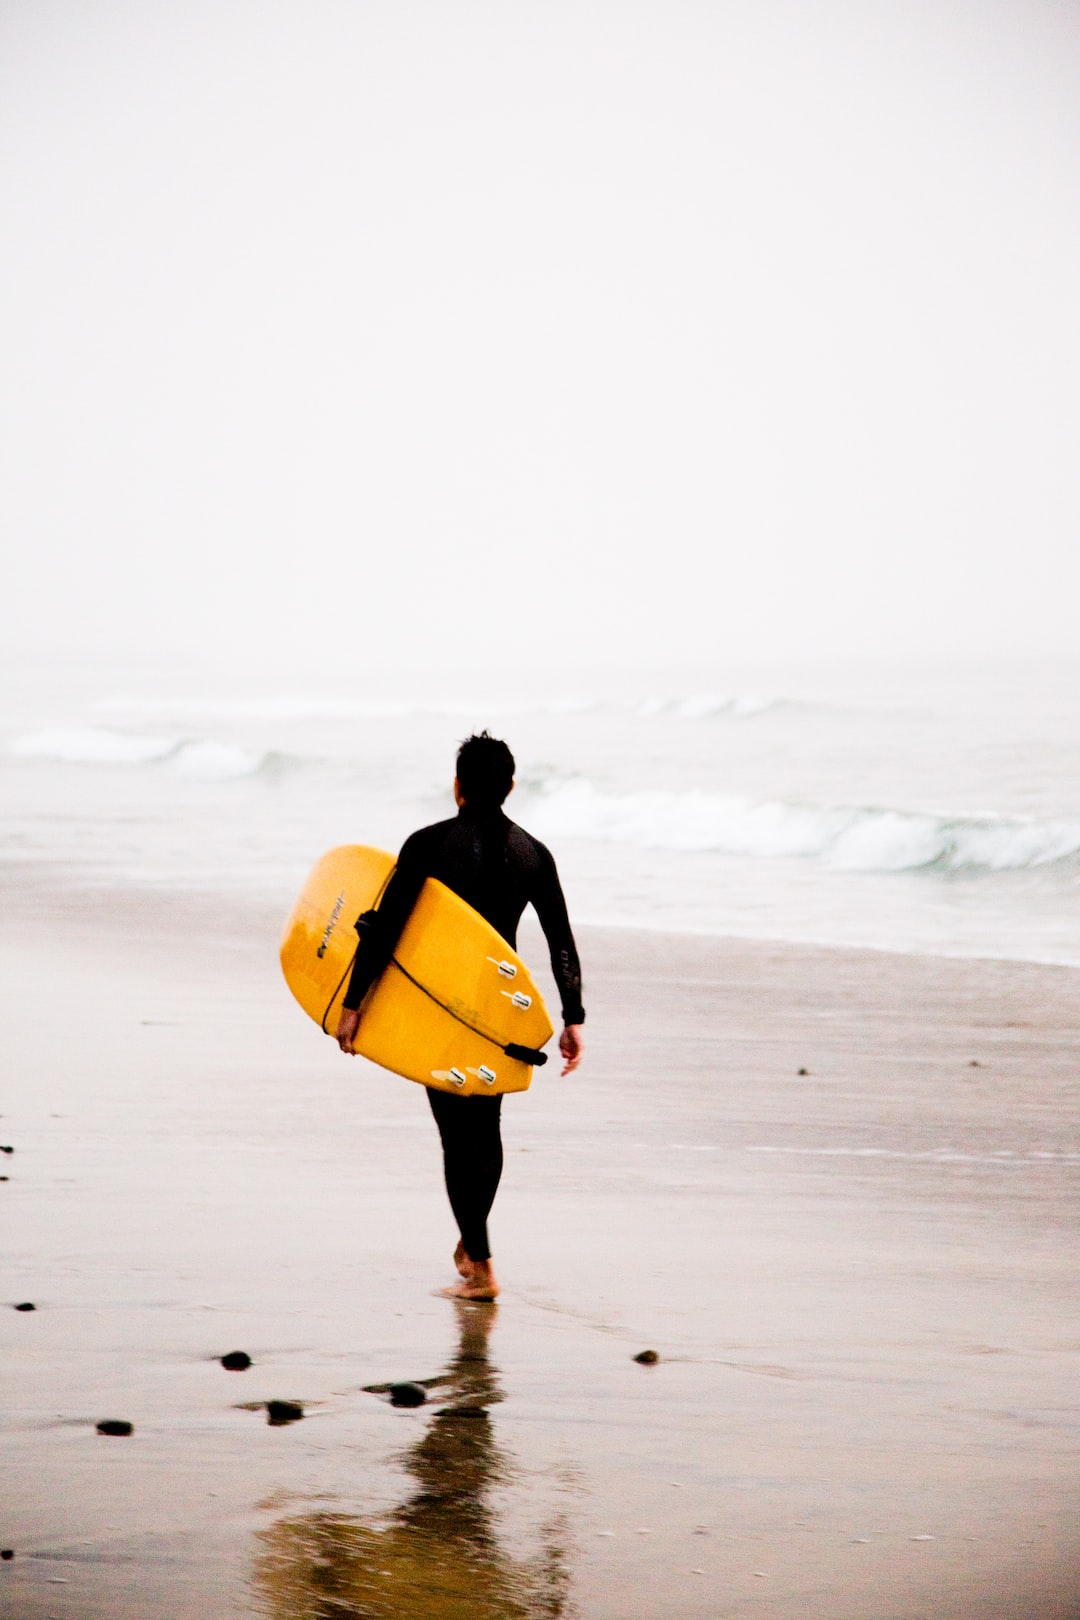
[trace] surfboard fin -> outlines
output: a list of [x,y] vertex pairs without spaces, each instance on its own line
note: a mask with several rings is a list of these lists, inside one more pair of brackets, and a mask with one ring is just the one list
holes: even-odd
[[515,1059],[534,1066],[543,1066],[547,1061],[547,1054],[515,1043],[511,1043],[503,1047],[504,1054]]

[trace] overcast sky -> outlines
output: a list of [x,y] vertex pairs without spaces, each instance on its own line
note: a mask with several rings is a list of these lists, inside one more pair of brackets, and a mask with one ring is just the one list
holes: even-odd
[[4,0],[0,8],[0,287],[4,569],[0,625],[6,644],[328,666],[379,657],[461,667],[538,650],[578,662],[777,655],[1026,653],[1074,650],[1080,585],[1080,6],[1059,0],[680,0]]

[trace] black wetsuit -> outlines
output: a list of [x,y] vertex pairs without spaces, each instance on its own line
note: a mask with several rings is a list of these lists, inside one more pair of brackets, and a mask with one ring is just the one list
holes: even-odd
[[[455,818],[421,829],[406,840],[372,926],[362,939],[344,1002],[346,1009],[356,1009],[388,964],[425,880],[431,876],[443,882],[490,922],[511,947],[515,946],[518,923],[527,904],[533,904],[547,939],[565,1025],[584,1022],[579,961],[554,861],[547,849],[498,810],[473,811],[466,804]],[[502,1171],[500,1124],[502,1095],[461,1097],[428,1087],[428,1097],[442,1140],[447,1191],[467,1255],[478,1262],[490,1258],[486,1224]]]

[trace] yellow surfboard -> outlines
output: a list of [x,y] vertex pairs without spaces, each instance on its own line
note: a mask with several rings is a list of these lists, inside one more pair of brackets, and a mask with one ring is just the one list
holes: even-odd
[[[427,879],[388,966],[363,1002],[356,1050],[378,1064],[410,1079],[461,1096],[526,1090],[541,1047],[551,1038],[553,1027],[543,1001],[524,963],[490,924],[442,883]],[[314,867],[286,923],[280,954],[286,982],[301,1007],[330,1035],[335,1033],[357,946],[356,918],[377,904],[395,865],[394,856],[366,846],[348,845],[329,850]]]

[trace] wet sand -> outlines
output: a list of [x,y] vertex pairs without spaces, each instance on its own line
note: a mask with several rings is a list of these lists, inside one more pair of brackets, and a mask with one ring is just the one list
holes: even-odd
[[[212,1620],[228,1616],[579,1616],[581,1620],[889,1620],[1064,1620],[1080,1613],[1076,1520],[1080,1347],[1075,1291],[1079,974],[1066,969],[583,930],[590,1040],[584,1070],[564,1081],[550,1067],[505,1108],[507,1164],[492,1231],[504,1294],[497,1307],[457,1307],[432,1292],[450,1280],[451,1230],[433,1128],[421,1090],[340,1054],[292,1005],[276,971],[277,915],[264,909],[58,891],[8,867],[4,1089],[0,1194],[9,1258],[0,1320],[4,1487],[0,1518],[0,1612],[20,1620]],[[398,1410],[363,1386],[431,1380],[425,1406]],[[269,1425],[269,1399],[301,1401],[303,1421]],[[249,1371],[225,1372],[216,1358],[238,1348],[254,1357]],[[130,1419],[131,1438],[98,1436],[100,1418]]]

